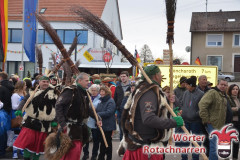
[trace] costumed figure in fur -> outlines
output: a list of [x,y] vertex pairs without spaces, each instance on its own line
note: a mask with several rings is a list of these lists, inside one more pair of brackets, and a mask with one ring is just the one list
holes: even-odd
[[88,74],[81,72],[76,79],[76,83],[77,85],[68,86],[64,88],[57,101],[56,106],[56,115],[58,122],[63,130],[64,134],[65,133],[71,138],[73,146],[69,150],[61,159],[63,160],[67,160],[80,159],[82,147],[88,140],[89,138],[88,128],[86,124],[89,116],[90,116],[95,119],[93,111],[90,108],[89,104],[89,100],[87,96],[87,92],[86,90],[88,86],[89,78]]
[[[18,137],[13,145],[16,148],[25,150],[24,151],[24,159],[26,160],[30,160],[31,157],[35,160],[39,159],[40,154],[44,154],[44,142],[47,136],[51,131],[51,126],[53,121],[54,121],[56,114],[55,108],[55,104],[57,100],[58,95],[56,93],[55,89],[49,86],[49,82],[50,82],[49,78],[45,76],[41,76],[39,80],[39,88],[36,92],[33,99],[31,101],[28,105],[25,110],[25,114],[23,118],[23,127]],[[30,96],[31,95],[26,95],[19,105],[20,110],[24,105]]]
[[152,81],[154,83],[150,84],[143,78],[143,81],[140,81],[135,90],[130,95],[124,107],[122,115],[122,126],[124,137],[120,144],[118,151],[118,155],[123,155],[123,151],[124,153],[123,160],[134,160],[138,159],[145,160],[151,159],[152,160],[159,160],[163,159],[163,155],[159,154],[144,154],[142,148],[144,145],[148,145],[152,147],[156,146],[163,147],[163,142],[168,141],[171,133],[169,128],[174,128],[183,125],[183,119],[179,116],[171,118],[170,114],[164,104],[168,103],[167,102],[166,97],[163,93],[160,86],[162,78],[160,69],[157,66],[153,65],[152,66],[148,66],[144,69],[146,73]]

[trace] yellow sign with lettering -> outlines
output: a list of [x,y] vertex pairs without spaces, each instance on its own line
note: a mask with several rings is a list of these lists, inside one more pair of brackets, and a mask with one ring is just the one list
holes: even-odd
[[91,54],[87,51],[85,51],[83,55],[86,59],[90,62],[94,59]]
[[[174,65],[173,68],[173,88],[176,88],[179,83],[181,77],[184,76],[188,78],[189,78],[192,76],[196,76],[197,78],[202,75],[206,75],[208,81],[209,81],[214,84],[213,85],[214,87],[217,83],[217,78],[218,70],[217,66],[202,66],[196,65],[198,66],[188,65]],[[166,86],[170,86],[170,77],[169,68],[171,68],[167,65],[159,65],[163,78],[163,82],[161,84],[162,87]],[[198,82],[197,83],[198,85]]]

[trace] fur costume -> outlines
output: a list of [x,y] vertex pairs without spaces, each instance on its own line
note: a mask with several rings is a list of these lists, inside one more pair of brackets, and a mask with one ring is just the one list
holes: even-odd
[[[44,155],[46,159],[53,160],[58,160],[62,158],[69,150],[72,146],[72,142],[68,135],[64,133],[59,133],[62,131],[60,131],[57,133],[52,133],[46,138],[45,143],[45,150],[44,148],[45,153]],[[61,134],[59,135],[57,134]],[[59,140],[58,137],[59,136]]]
[[[83,144],[87,142],[88,140],[89,135],[87,125],[86,125],[89,115],[89,101],[87,97],[86,91],[83,90],[73,85],[72,86],[68,86],[64,88],[63,92],[67,91],[72,98],[71,102],[68,107],[68,109],[66,113],[67,133],[72,140],[80,140]],[[71,92],[68,91],[70,90]]]
[[[155,84],[149,84],[144,81],[140,81],[135,90],[129,97],[124,107],[124,108],[121,121],[122,121],[122,127],[124,135],[124,137],[121,142],[119,148],[117,152],[119,156],[123,155],[126,149],[127,150],[135,150],[141,147],[142,147],[142,145],[138,143],[131,140],[128,136],[129,134],[136,139],[143,141],[142,140],[142,139],[138,133],[134,130],[134,121],[136,108],[139,100],[143,94],[151,89],[157,94],[158,98],[158,102],[159,106],[157,114],[159,117],[163,117],[167,119],[170,118],[170,114],[165,106],[166,103],[167,105],[167,101],[166,97],[159,86]],[[151,142],[150,146],[156,146],[154,145],[163,146],[163,141],[168,141],[169,137],[170,137],[171,133],[169,129],[159,130],[161,129],[156,129],[158,133],[157,137],[154,138],[149,141]]]
[[54,120],[56,115],[55,108],[55,104],[58,96],[55,89],[51,87],[46,88],[48,89],[43,90],[39,90],[35,93],[34,97],[31,102],[27,107],[25,110],[26,113],[23,119],[23,126],[37,131],[44,132],[51,132],[51,121],[53,121]]

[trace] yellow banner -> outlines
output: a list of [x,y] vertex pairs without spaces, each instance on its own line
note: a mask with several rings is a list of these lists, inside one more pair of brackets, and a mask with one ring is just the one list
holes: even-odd
[[83,55],[89,62],[93,60],[94,59],[91,54],[87,51],[85,51]]
[[[179,83],[181,77],[184,76],[188,78],[192,76],[196,76],[197,78],[202,75],[206,75],[207,76],[207,80],[214,84],[213,85],[214,87],[217,83],[217,78],[218,70],[217,66],[201,66],[183,65],[174,65],[173,68],[173,88],[176,88]],[[166,86],[170,86],[170,79],[169,66],[167,65],[159,65],[163,78],[163,82],[161,84],[162,87]],[[197,83],[198,85],[198,82]]]

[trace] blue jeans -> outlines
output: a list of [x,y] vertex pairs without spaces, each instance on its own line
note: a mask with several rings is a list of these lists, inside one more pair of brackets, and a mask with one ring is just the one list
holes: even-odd
[[[209,160],[218,160],[217,149],[217,138],[216,136],[212,136],[211,140],[209,137],[210,144],[209,142],[210,147],[209,154]],[[206,129],[209,135],[210,135],[210,133],[214,130],[215,130],[211,124],[207,124],[207,125]]]
[[[197,135],[202,134],[202,123],[200,122],[194,122],[188,123],[190,122],[184,122],[185,124],[186,129],[190,132],[192,131],[192,135],[193,134]],[[183,147],[187,147],[191,144],[188,142],[179,142],[181,143],[176,143],[177,146]],[[195,160],[199,160],[199,154],[192,154],[192,159]],[[181,155],[182,159],[183,160],[188,160],[188,156],[187,154],[183,154]],[[182,129],[181,128],[177,128],[176,131],[178,133],[184,133]],[[202,144],[198,142],[199,146],[200,145]]]

